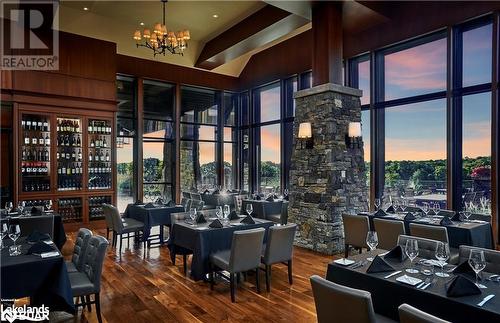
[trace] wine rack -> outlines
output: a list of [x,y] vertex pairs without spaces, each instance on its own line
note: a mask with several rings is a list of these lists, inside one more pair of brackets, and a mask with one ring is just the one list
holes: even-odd
[[73,198],[63,198],[58,200],[58,212],[61,216],[64,222],[82,222],[83,206],[82,202],[82,198],[78,197]]
[[26,114],[21,117],[21,129],[22,135],[21,148],[21,188],[22,192],[43,192],[51,190],[50,179],[50,146],[51,142],[50,135],[50,116]]
[[111,204],[112,200],[111,196],[90,196],[89,199],[88,203],[89,207],[89,218],[91,221],[94,220],[99,220],[104,218],[103,210],[102,208],[102,204],[106,203],[107,204]]
[[111,125],[110,121],[104,120],[89,119],[88,122],[88,173],[88,186],[89,190],[95,190],[110,189],[112,185],[112,161],[111,157],[112,137]]
[[83,179],[82,181],[83,169],[82,139],[81,128],[81,120],[76,118],[57,118],[57,152],[56,156],[57,162],[57,191],[73,191],[82,189]]

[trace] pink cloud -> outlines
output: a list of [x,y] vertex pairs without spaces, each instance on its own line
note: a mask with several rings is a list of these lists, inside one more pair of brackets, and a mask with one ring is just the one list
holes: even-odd
[[271,161],[276,163],[280,163],[281,159],[280,158],[280,145],[279,124],[278,126],[264,127],[261,128],[261,161]]

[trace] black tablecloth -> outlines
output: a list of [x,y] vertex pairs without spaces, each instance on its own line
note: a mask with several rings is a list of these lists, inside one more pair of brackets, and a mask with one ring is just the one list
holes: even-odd
[[[50,311],[65,311],[70,313],[74,313],[74,306],[70,283],[64,259],[61,255],[49,258],[42,258],[39,256],[25,254],[31,245],[23,242],[26,239],[19,238],[18,242],[21,246],[23,255],[15,256],[9,256],[8,246],[1,251],[1,263],[0,267],[1,275],[1,290],[0,294],[2,299],[14,299],[26,297],[31,297],[31,306],[39,306],[43,305],[48,306]],[[3,241],[7,245],[12,245],[12,243],[8,238]]]
[[[170,226],[171,222],[170,215],[173,213],[184,212],[184,207],[180,206],[175,206],[171,207],[165,206],[158,206],[154,208],[146,208],[142,205],[129,204],[126,209],[124,213],[124,217],[129,217],[135,219],[144,223],[145,225],[144,239],[148,239],[150,235],[151,229],[152,227],[160,225],[161,226],[165,225]],[[161,229],[160,232],[164,232]],[[162,234],[161,239],[162,241]]]
[[[455,298],[447,297],[445,284],[454,277],[444,278],[434,277],[435,281],[425,290],[421,290],[414,287],[397,282],[396,278],[402,276],[403,272],[387,279],[383,277],[390,273],[366,273],[369,264],[357,269],[353,269],[332,263],[329,263],[327,273],[327,280],[350,287],[370,291],[375,311],[380,314],[399,321],[398,306],[405,303],[446,320],[456,323],[463,322],[500,322],[500,284],[489,281],[482,281],[488,288],[482,290],[482,294]],[[353,260],[359,261],[378,253],[382,253],[382,250],[373,250],[375,251],[349,257]],[[402,264],[387,260],[395,269],[402,270],[409,267],[409,260]],[[482,307],[476,305],[488,294],[497,295]],[[420,274],[408,274],[424,280],[427,276]]]
[[[493,233],[491,223],[486,223],[460,222],[452,221],[454,224],[446,226],[448,233],[450,247],[457,248],[461,245],[465,245],[493,249]],[[439,216],[431,218],[426,218],[409,221],[404,220],[404,215],[400,214],[389,214],[380,218],[392,220],[399,220],[404,221],[406,233],[410,233],[409,223],[415,223],[440,226],[439,221],[443,218]],[[362,215],[367,215],[370,221],[370,225],[373,230],[373,221],[374,215],[370,213],[359,213]]]
[[[183,222],[175,223],[172,229],[170,239],[168,244],[172,260],[175,258],[176,248],[184,248],[193,251],[191,267],[191,275],[194,280],[199,280],[204,279],[209,272],[209,257],[212,253],[223,250],[227,250],[231,248],[233,231],[251,229],[261,227],[266,228],[266,234],[264,239],[266,239],[268,228],[273,225],[273,222],[255,218],[256,224],[231,226],[217,229],[208,228],[209,220],[207,223],[194,226]],[[230,221],[234,224],[242,220]]]

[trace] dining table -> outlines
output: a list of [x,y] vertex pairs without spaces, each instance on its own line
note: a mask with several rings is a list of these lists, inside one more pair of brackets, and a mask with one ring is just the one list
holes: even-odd
[[221,228],[210,228],[209,225],[214,219],[210,217],[206,223],[194,224],[189,221],[180,221],[173,224],[168,246],[170,251],[172,262],[175,262],[176,253],[176,249],[181,248],[189,250],[193,253],[191,264],[191,277],[196,281],[205,280],[209,271],[209,260],[210,254],[220,251],[231,249],[233,231],[252,229],[261,227],[266,229],[264,240],[266,239],[268,228],[275,224],[271,221],[254,218],[255,224],[244,224],[240,221],[245,217],[240,217],[239,219],[233,220]]
[[[370,292],[375,312],[395,320],[399,321],[398,308],[401,304],[406,303],[430,314],[455,323],[468,322],[500,322],[500,282],[483,278],[480,282],[488,288],[480,289],[480,294],[457,297],[447,296],[447,289],[456,275],[448,270],[453,268],[444,267],[446,271],[450,272],[450,277],[442,278],[435,275],[428,276],[423,274],[420,265],[422,259],[416,258],[413,262],[413,267],[419,269],[419,274],[407,274],[405,269],[410,267],[410,259],[400,262],[394,259],[384,259],[391,265],[395,271],[372,273],[366,273],[371,263],[367,260],[386,251],[381,249],[376,249],[371,251],[349,257],[355,263],[350,265],[339,264],[334,262],[328,264],[326,279],[338,284]],[[414,286],[396,280],[406,274],[410,277],[417,278],[425,282],[429,282],[429,286],[423,290],[418,283]],[[488,295],[496,295],[482,306],[478,305]],[[490,277],[489,273],[483,273],[482,277]],[[441,270],[436,267],[436,271]]]
[[[277,199],[272,201],[269,201],[265,199],[257,200],[244,199],[242,202],[241,213],[246,214],[246,208],[248,204],[252,204],[252,216],[263,219],[271,220],[268,215],[273,215],[280,214],[280,219],[283,220],[288,218],[288,208],[289,202],[286,200]],[[281,224],[286,224],[285,221],[280,221]]]

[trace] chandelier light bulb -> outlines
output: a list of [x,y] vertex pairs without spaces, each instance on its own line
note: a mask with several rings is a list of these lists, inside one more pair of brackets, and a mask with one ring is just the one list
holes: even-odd
[[138,30],[136,30],[133,37],[134,40],[139,41],[141,40],[141,32]]
[[156,23],[154,26],[154,33],[157,34],[161,34],[162,30],[162,25],[160,23]]
[[150,32],[150,30],[148,29],[144,29],[143,33],[143,37],[146,39],[149,39],[151,35]]

